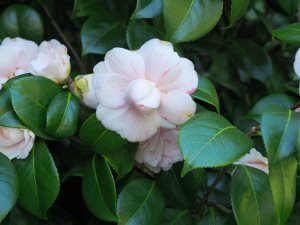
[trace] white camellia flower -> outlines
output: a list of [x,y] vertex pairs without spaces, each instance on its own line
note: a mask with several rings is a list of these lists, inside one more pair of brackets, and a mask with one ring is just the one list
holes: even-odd
[[0,89],[4,83],[9,79],[15,76],[27,73],[29,72],[29,64],[32,59],[36,57],[38,49],[37,44],[31,41],[20,38],[5,38],[0,46]]
[[18,159],[22,159],[26,158],[29,154],[32,148],[34,143],[35,137],[34,133],[26,129],[12,128],[4,127],[0,127],[0,152],[7,156],[10,159],[16,158]]
[[246,165],[252,167],[256,168],[263,171],[268,174],[269,172],[268,164],[268,160],[265,156],[264,158],[261,153],[256,150],[257,149],[252,148],[249,153],[244,156],[236,162],[234,164]]
[[70,86],[70,88],[73,94],[74,94],[80,99],[82,103],[91,108],[96,109],[96,108],[98,104],[95,94],[95,92],[92,86],[92,79],[94,75],[95,74],[89,74],[85,75],[82,75],[76,76],[74,80]]
[[[297,76],[300,78],[300,49],[298,49],[297,54],[296,52],[294,64],[293,67],[294,65],[294,70]],[[300,92],[300,84],[299,86],[299,94]]]
[[156,39],[152,39],[144,44],[138,51],[131,51],[121,48],[115,48],[106,53],[104,61],[97,64],[94,68],[93,86],[95,90],[96,97],[99,104],[97,107],[97,117],[103,124],[108,129],[118,132],[122,137],[127,139],[132,142],[137,142],[144,141],[154,135],[160,127],[173,128],[185,122],[194,115],[196,109],[196,105],[190,95],[196,90],[198,83],[198,78],[192,62],[185,58],[180,57],[174,50],[171,43]]
[[33,75],[44,76],[54,81],[59,84],[63,84],[68,80],[70,72],[71,67],[70,62],[70,57],[67,52],[67,48],[62,44],[53,38],[52,40],[42,42],[38,50],[38,54],[35,59],[31,61],[30,66],[30,71]]
[[166,171],[170,169],[174,163],[178,162],[183,160],[183,157],[178,145],[177,139],[178,137],[178,128],[170,129],[162,128],[153,136],[145,141],[140,143],[135,158],[137,162],[145,164],[152,172],[157,173],[162,169],[162,170]]

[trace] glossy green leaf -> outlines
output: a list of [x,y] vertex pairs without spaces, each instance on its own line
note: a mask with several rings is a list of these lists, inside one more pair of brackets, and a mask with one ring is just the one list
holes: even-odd
[[269,108],[275,106],[281,106],[288,109],[289,108],[290,108],[296,103],[295,99],[289,96],[281,94],[273,94],[262,98],[257,102],[249,112],[247,115],[248,118],[254,119],[258,121],[260,121],[260,118],[263,112],[267,110]]
[[280,224],[285,224],[291,214],[293,209],[296,196],[296,187],[297,165],[297,161],[294,155],[290,157],[282,160],[276,163],[269,165],[270,173],[270,177],[269,177],[271,188],[276,209],[280,219]]
[[298,8],[298,6],[300,2],[299,0],[277,0],[278,3],[285,12],[289,14],[295,14]]
[[103,22],[100,18],[96,16],[92,16],[85,22],[83,26],[81,31],[82,53],[84,55],[91,53],[100,54],[104,54],[111,49],[116,46],[120,47],[125,44],[125,37],[123,29],[118,22],[114,23]]
[[0,29],[2,30],[0,33],[8,37],[20,37],[26,39],[32,40],[38,42],[42,42],[44,35],[44,29],[43,22],[38,12],[26,5],[17,4],[15,5],[11,5],[5,9],[2,13],[0,17]]
[[230,25],[232,25],[234,24],[243,16],[247,9],[249,4],[249,0],[231,0],[231,10],[230,21]]
[[0,202],[0,223],[13,207],[15,205],[18,195],[19,188],[18,183],[18,177],[15,169],[13,165],[9,159],[4,155],[0,153]]
[[162,225],[194,225],[195,223],[192,217],[191,212],[185,209],[184,210],[174,209],[166,209],[164,213],[164,216],[162,220]]
[[55,96],[48,106],[47,115],[46,131],[50,136],[60,138],[65,138],[73,135],[76,131],[79,115],[80,108],[78,99],[73,95],[69,92],[62,92]]
[[279,106],[274,106],[263,113],[261,120],[261,129],[262,135],[266,150],[267,150],[269,163],[275,163],[295,153],[296,153],[296,146],[298,135],[300,123],[300,115],[293,111],[283,108]]
[[135,50],[139,48],[147,41],[153,38],[155,38],[164,39],[162,34],[156,29],[144,21],[131,21],[128,26],[127,28],[126,35],[127,44],[131,50]]
[[114,180],[110,169],[106,161],[102,158],[98,156],[94,155],[83,176],[82,186],[83,196],[87,206],[92,213],[98,218],[102,220],[111,221],[118,221],[118,218],[116,214],[116,192]]
[[21,206],[29,212],[45,220],[47,210],[51,207],[55,200],[58,194],[59,190],[59,176],[55,164],[49,151],[45,143],[41,140],[37,139],[30,154],[26,159],[16,160],[14,161],[18,174],[20,182],[20,193],[18,201]]
[[104,2],[105,1],[99,0],[75,0],[75,2],[73,10],[73,17],[82,17],[100,14],[104,12],[105,11]]
[[96,115],[97,114],[93,114],[83,123],[80,129],[80,138],[88,144],[92,146],[95,152],[101,154],[109,152],[119,148],[123,146],[126,142],[126,140],[124,139],[119,135],[115,132],[108,130],[104,128],[100,121],[97,120]]
[[24,76],[10,81],[6,85],[9,91],[11,97],[12,105],[18,117],[24,125],[33,131],[37,135],[44,138],[48,138],[48,135],[45,134],[46,121],[47,109],[50,103],[55,96],[62,91],[61,87],[52,81],[46,78],[39,76]]
[[214,106],[219,113],[220,109],[219,100],[215,87],[214,86],[209,79],[203,76],[199,76],[198,87],[196,91],[194,92],[192,96],[195,98],[210,104]]
[[272,33],[273,36],[281,41],[285,43],[299,45],[300,43],[300,23],[294,23],[282,28],[273,30]]
[[250,150],[252,146],[252,140],[245,134],[240,131],[223,117],[216,113],[207,111],[199,113],[182,126],[179,132],[179,145],[183,154],[185,162],[182,174],[186,174],[190,170],[201,167],[215,167],[227,165],[237,160]]
[[205,213],[198,223],[196,224],[199,225],[225,225],[225,223],[226,217],[217,211],[211,208],[209,208]]
[[161,219],[163,215],[165,205],[164,198],[161,192],[155,182],[150,180],[144,179],[136,179],[128,184],[121,192],[118,198],[117,208],[119,219],[118,225],[150,225],[159,224]]
[[186,1],[178,0],[164,0],[164,7],[163,11],[165,24],[167,33],[167,36],[170,41],[174,43],[192,41],[197,39],[203,36],[211,30],[216,25],[220,18],[222,13],[223,7],[223,0],[184,0]]
[[278,219],[274,205],[272,194],[269,183],[267,174],[257,169],[251,167],[241,166],[236,169],[232,178],[231,187],[231,197],[232,205],[236,220],[239,225],[271,225],[278,224]]
[[2,88],[0,91],[0,126],[10,127],[19,128],[24,128],[24,127],[16,115],[13,109],[10,98],[9,93],[5,88]]
[[136,7],[134,12],[131,18],[132,19],[133,19],[152,18],[162,13],[163,5],[163,0],[137,0]]

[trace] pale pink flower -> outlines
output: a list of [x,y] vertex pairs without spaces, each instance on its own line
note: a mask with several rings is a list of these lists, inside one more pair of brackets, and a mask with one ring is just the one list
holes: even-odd
[[71,67],[70,62],[70,57],[67,52],[67,48],[57,40],[53,39],[49,41],[43,41],[38,49],[38,54],[35,59],[31,61],[30,66],[30,72],[34,75],[43,76],[48,78],[59,84],[63,84],[68,80],[70,72]]
[[249,153],[244,156],[236,162],[233,164],[237,164],[244,165],[256,168],[263,171],[268,174],[269,172],[268,164],[268,160],[265,156],[264,158],[261,153],[256,150],[257,149],[252,148]]
[[135,158],[137,162],[145,164],[147,168],[149,168],[152,172],[157,173],[162,169],[162,170],[166,171],[170,169],[174,163],[178,162],[183,160],[183,156],[179,148],[177,139],[178,137],[178,128],[170,129],[162,128],[153,136],[145,141],[140,143]]
[[31,41],[20,38],[5,38],[0,46],[0,89],[4,83],[9,79],[15,76],[27,73],[29,72],[29,64],[32,59],[36,57],[38,48],[37,44]]
[[300,114],[300,108],[299,106],[296,110],[295,108],[295,112],[299,112]]
[[105,59],[94,67],[94,71],[93,86],[95,90],[96,97],[99,104],[97,108],[97,117],[103,124],[106,128],[117,132],[123,137],[133,142],[144,141],[155,134],[160,127],[173,128],[185,122],[192,117],[196,109],[196,105],[190,95],[196,90],[198,83],[198,78],[192,62],[187,59],[180,57],[174,50],[170,43],[156,39],[152,39],[144,44],[138,51],[131,51],[120,48],[114,48],[105,55]]

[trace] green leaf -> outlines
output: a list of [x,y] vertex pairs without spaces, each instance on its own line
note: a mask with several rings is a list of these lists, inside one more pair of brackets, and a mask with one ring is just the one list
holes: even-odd
[[278,3],[285,12],[289,14],[295,14],[298,8],[298,6],[300,2],[299,0],[277,0]]
[[18,160],[14,161],[18,174],[20,182],[20,193],[18,201],[20,205],[30,213],[43,219],[46,219],[46,214],[47,210],[51,207],[55,200],[58,194],[59,190],[59,176],[55,164],[49,151],[45,143],[41,140],[37,139],[30,154],[26,159]]
[[282,28],[273,30],[272,33],[273,36],[281,41],[285,43],[291,44],[298,45],[300,44],[300,23],[294,23]]
[[199,79],[198,83],[198,87],[194,94],[192,96],[195,98],[205,102],[214,106],[219,113],[220,109],[220,108],[218,96],[216,90],[214,86],[209,79],[203,76],[199,76],[198,79]]
[[195,40],[203,36],[207,33],[216,25],[220,18],[222,13],[223,7],[223,0],[184,0],[186,1],[178,0],[164,0],[164,7],[163,11],[165,24],[168,38],[171,42],[175,43],[191,41]]
[[91,53],[100,54],[104,54],[111,49],[116,46],[120,47],[125,44],[125,37],[123,29],[118,22],[113,23],[111,22],[103,22],[100,18],[96,16],[92,16],[84,23],[81,31],[82,53],[84,55]]
[[24,127],[16,115],[13,109],[10,98],[9,93],[5,88],[2,88],[0,91],[0,126],[18,128],[24,128]]
[[119,135],[115,132],[106,129],[96,117],[95,113],[89,117],[82,125],[80,129],[80,139],[84,141],[88,144],[92,146],[95,152],[101,154],[107,153],[120,148],[126,143],[126,140],[124,139]]
[[78,99],[69,92],[62,92],[57,95],[54,98],[51,102],[48,107],[47,114],[46,133],[54,137],[61,138],[65,138],[71,136],[76,132],[79,115],[80,108]]
[[46,124],[47,109],[50,103],[55,96],[62,91],[61,87],[54,82],[46,78],[39,76],[24,76],[19,78],[13,79],[4,85],[8,88],[11,97],[12,105],[17,115],[23,124],[30,129],[37,135],[43,138],[49,138],[45,132]]
[[285,109],[279,106],[274,107],[270,108],[263,113],[261,120],[261,130],[263,139],[268,155],[268,160],[270,164],[275,163],[295,153],[296,153],[296,146],[298,135],[300,123],[300,115],[293,111]]
[[295,99],[289,96],[281,94],[271,94],[273,95],[269,95],[262,98],[257,102],[249,112],[247,115],[247,118],[249,118],[257,120],[259,122],[260,122],[260,118],[264,111],[265,111],[269,108],[276,106],[281,106],[288,109],[289,108],[290,108],[296,103]]
[[1,201],[0,208],[0,223],[13,207],[15,205],[18,195],[19,188],[18,183],[18,179],[16,171],[13,165],[9,159],[4,155],[0,153],[0,191],[0,203]]
[[149,225],[159,224],[163,214],[164,210],[165,204],[163,196],[161,192],[157,186],[154,181],[152,181],[145,179],[136,179],[128,184],[121,192],[118,198],[117,209],[119,218],[120,218],[118,225],[134,225],[138,224]]
[[225,225],[225,220],[226,220],[225,216],[224,216],[217,211],[209,207],[201,219],[197,224],[198,225]]
[[232,178],[231,185],[231,197],[232,205],[236,220],[239,225],[271,225],[278,224],[278,218],[275,210],[274,205],[272,194],[268,180],[268,175],[260,170],[250,167],[243,166],[239,166],[236,170]]
[[207,111],[199,113],[182,126],[179,132],[179,144],[185,160],[184,167],[182,171],[182,175],[193,169],[201,167],[214,167],[223,166],[234,162],[248,152],[252,145],[253,144],[251,139],[231,124],[223,117],[216,113]]
[[102,158],[98,156],[94,155],[83,176],[82,186],[83,196],[89,210],[98,218],[102,220],[111,221],[118,221],[118,218],[116,214],[116,192],[114,180],[110,169],[106,161]]
[[95,15],[104,13],[105,11],[105,7],[103,7],[105,3],[101,0],[75,0],[75,2],[73,10],[73,15],[71,15],[75,18],[76,17],[83,17]]
[[270,174],[269,178],[275,206],[280,219],[280,224],[285,224],[292,212],[294,206],[296,195],[296,187],[297,165],[297,161],[295,156],[291,156],[274,164],[269,164]]
[[162,221],[162,225],[194,225],[195,223],[192,217],[190,212],[188,210],[170,209],[166,209],[164,213],[164,216]]
[[44,29],[43,22],[38,12],[26,5],[16,4],[15,5],[11,5],[4,10],[0,17],[0,25],[1,33],[7,37],[20,37],[38,42],[42,42],[44,35]]
[[247,9],[249,4],[249,0],[231,0],[231,9],[230,24],[231,26],[237,22],[245,13]]
[[126,35],[127,44],[131,50],[135,50],[139,48],[147,41],[153,38],[155,38],[164,39],[162,34],[157,30],[144,21],[131,21],[128,26],[127,28]]
[[135,10],[132,16],[131,15],[131,19],[137,19],[148,18],[152,18],[162,13],[163,5],[163,0],[137,0],[137,2]]

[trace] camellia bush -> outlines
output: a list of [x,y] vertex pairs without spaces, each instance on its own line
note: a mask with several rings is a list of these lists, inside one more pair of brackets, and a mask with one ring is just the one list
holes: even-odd
[[0,217],[1,225],[247,225],[300,225],[300,105],[299,99],[300,57],[300,0],[13,0],[0,0]]

